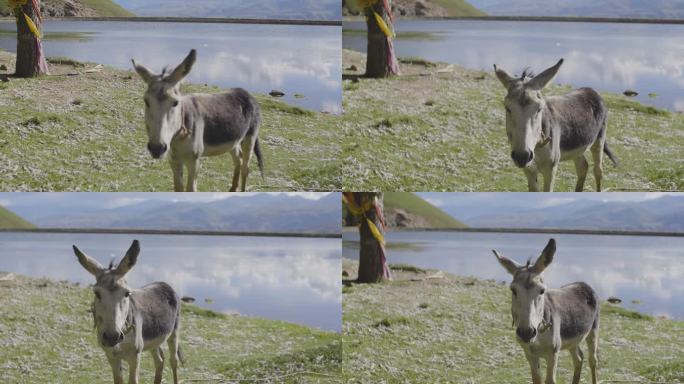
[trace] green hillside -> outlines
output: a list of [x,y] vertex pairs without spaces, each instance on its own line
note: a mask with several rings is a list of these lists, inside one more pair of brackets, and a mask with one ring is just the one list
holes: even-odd
[[22,229],[35,228],[35,226],[29,222],[23,219],[14,213],[5,208],[0,205],[0,229]]
[[386,192],[384,195],[384,204],[385,212],[394,209],[399,209],[423,218],[429,223],[431,228],[464,228],[467,226],[443,211],[439,208],[431,204],[415,194],[407,192]]
[[486,16],[486,13],[478,9],[466,1],[464,0],[431,0],[436,4],[447,10],[450,16]]
[[[78,0],[85,8],[89,8],[95,12],[98,16],[105,17],[131,17],[135,16],[134,14],[115,3],[111,0]],[[59,4],[64,2],[58,0],[42,0],[43,7],[54,7],[59,6]],[[0,0],[0,14],[8,14],[10,10],[8,7],[8,0]]]

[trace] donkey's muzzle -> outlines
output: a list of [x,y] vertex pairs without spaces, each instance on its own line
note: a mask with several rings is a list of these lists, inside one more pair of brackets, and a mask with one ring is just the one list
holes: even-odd
[[158,159],[166,152],[168,148],[166,144],[157,144],[149,143],[148,141],[147,147],[149,151],[153,158]]
[[518,167],[523,168],[527,166],[534,158],[534,152],[526,150],[524,151],[512,151],[511,156],[514,162]]
[[537,334],[537,330],[534,328],[526,328],[524,329],[520,327],[516,329],[516,334],[520,340],[526,343],[529,343]]
[[102,341],[105,346],[109,347],[113,347],[117,345],[123,341],[124,339],[124,334],[119,332],[115,333],[105,332],[102,335]]

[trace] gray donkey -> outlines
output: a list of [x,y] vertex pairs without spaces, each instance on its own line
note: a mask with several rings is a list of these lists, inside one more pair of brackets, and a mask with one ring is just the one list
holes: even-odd
[[523,350],[531,368],[533,384],[542,384],[540,358],[545,359],[547,371],[545,384],[556,384],[556,371],[559,352],[564,349],[568,349],[572,357],[574,369],[573,384],[579,384],[583,359],[580,345],[583,340],[587,341],[592,379],[592,384],[597,384],[597,360],[599,325],[599,299],[596,293],[588,284],[581,282],[573,283],[557,289],[547,289],[540,275],[552,262],[556,249],[555,239],[550,239],[542,254],[533,265],[528,260],[527,265],[520,265],[493,250],[499,262],[514,278],[510,286],[512,294],[512,304],[511,309],[513,324],[516,328],[517,339]]
[[261,116],[259,104],[245,89],[237,88],[218,94],[199,94],[181,95],[179,87],[181,80],[187,76],[196,60],[196,51],[193,49],[180,65],[167,75],[165,71],[158,75],[132,60],[136,72],[148,85],[144,96],[145,108],[145,123],[149,141],[147,147],[153,158],[161,158],[168,150],[174,179],[174,191],[184,192],[183,179],[184,166],[188,171],[186,191],[196,191],[200,157],[220,155],[229,152],[233,158],[234,170],[230,192],[236,191],[241,178],[242,184],[241,191],[245,191],[252,151],[256,155],[260,171],[263,179],[263,158],[258,138]]
[[606,136],[608,111],[602,99],[596,91],[590,88],[580,88],[562,96],[545,97],[541,92],[554,78],[563,63],[562,58],[556,65],[531,78],[526,70],[519,78],[512,77],[504,70],[494,65],[496,75],[508,92],[504,100],[506,115],[506,129],[509,142],[512,148],[511,156],[515,164],[523,169],[528,180],[528,191],[538,191],[537,177],[540,171],[544,178],[544,191],[553,191],[556,171],[560,161],[574,160],[577,175],[576,192],[582,192],[589,166],[585,153],[590,147],[594,163],[593,169],[596,182],[596,191],[602,191],[603,159],[604,152],[616,165],[616,159],[606,144]]
[[95,298],[92,304],[92,312],[99,343],[105,352],[112,369],[115,384],[123,384],[122,361],[126,361],[129,366],[129,384],[138,384],[138,374],[141,355],[143,351],[150,351],[155,365],[155,384],[160,384],[162,380],[164,357],[161,346],[164,342],[168,343],[172,371],[175,384],[179,384],[178,371],[178,362],[182,361],[179,345],[180,305],[178,296],[170,286],[163,282],[156,282],[137,289],[130,289],[124,277],[136,263],[140,249],[138,240],[134,240],[130,248],[116,268],[112,264],[106,269],[97,261],[83,253],[76,245],[72,246],[80,264],[97,279],[93,289]]

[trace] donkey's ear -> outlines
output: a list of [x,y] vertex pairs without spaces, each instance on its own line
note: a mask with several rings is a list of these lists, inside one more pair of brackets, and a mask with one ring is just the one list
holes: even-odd
[[97,276],[103,272],[104,270],[103,266],[96,260],[90,257],[83,252],[75,245],[73,245],[73,249],[75,254],[78,259],[79,263],[90,273],[95,276]]
[[552,67],[547,69],[540,74],[536,76],[531,80],[527,84],[527,88],[534,90],[540,91],[544,88],[551,82],[558,72],[564,61],[565,60],[561,58],[556,65]]
[[501,265],[507,270],[509,274],[514,275],[521,266],[514,261],[509,259],[502,255],[497,251],[496,250],[492,250],[492,251]]
[[141,65],[136,64],[136,63],[133,58],[131,60],[134,68],[137,74],[147,83],[149,83],[153,76],[153,74],[145,67]]
[[174,85],[178,83],[189,74],[196,60],[196,50],[192,49],[188,55],[183,61],[183,62],[176,67],[172,73],[168,76],[166,80],[170,83]]
[[531,270],[532,271],[538,274],[542,273],[548,266],[552,263],[554,255],[556,251],[556,244],[555,239],[551,238],[548,243],[542,252],[542,253],[535,263],[535,264]]
[[510,83],[513,79],[506,71],[494,64],[494,67],[495,73],[500,82],[502,83],[505,88],[509,87]]
[[116,268],[115,273],[120,276],[123,276],[130,271],[137,262],[137,258],[140,252],[139,240],[134,240],[132,244],[124,257]]

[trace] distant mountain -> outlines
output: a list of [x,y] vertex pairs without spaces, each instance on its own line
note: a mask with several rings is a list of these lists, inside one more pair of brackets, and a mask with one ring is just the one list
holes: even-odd
[[684,232],[684,196],[664,196],[659,198],[640,202],[626,201],[603,202],[599,201],[579,201],[543,208],[521,208],[513,213],[509,210],[500,213],[491,213],[466,219],[465,222],[472,227],[527,228],[598,229],[627,230],[661,231]]
[[[68,17],[75,16],[80,17],[87,16],[91,17],[95,16],[106,17],[116,17],[135,16],[117,4],[110,0],[41,0],[42,13],[44,16],[55,17]],[[0,16],[8,16],[11,12],[8,6],[8,0],[0,0]]]
[[[407,192],[384,192],[384,209],[385,221],[388,227],[413,228],[463,228],[467,226],[437,207],[431,204],[415,194]],[[346,221],[346,225],[355,225],[354,219],[347,214],[346,207],[343,207],[343,217]]]
[[472,4],[491,15],[540,16],[569,16],[592,17],[616,17],[651,18],[684,18],[684,0],[471,0]]
[[35,228],[35,226],[9,210],[1,206],[0,207],[0,229],[26,229]]
[[72,228],[116,228],[149,229],[216,230],[227,231],[274,232],[340,233],[340,198],[338,194],[329,194],[318,200],[312,200],[297,196],[259,194],[250,196],[232,197],[210,202],[170,202],[148,201],[117,208],[102,210],[94,209],[71,214],[64,212],[34,219],[34,223],[41,227]]
[[199,17],[257,18],[296,19],[329,20],[337,20],[341,19],[340,0],[262,0],[254,1],[232,0],[206,0],[199,2],[195,1],[177,0],[116,0],[120,5],[140,16]]
[[[394,0],[392,3],[393,12],[395,16],[406,16],[411,17],[415,16],[442,17],[471,16],[482,16],[486,14],[475,7],[465,0]],[[347,5],[358,0],[342,0],[344,15],[357,15],[360,13],[357,7],[353,4]]]

